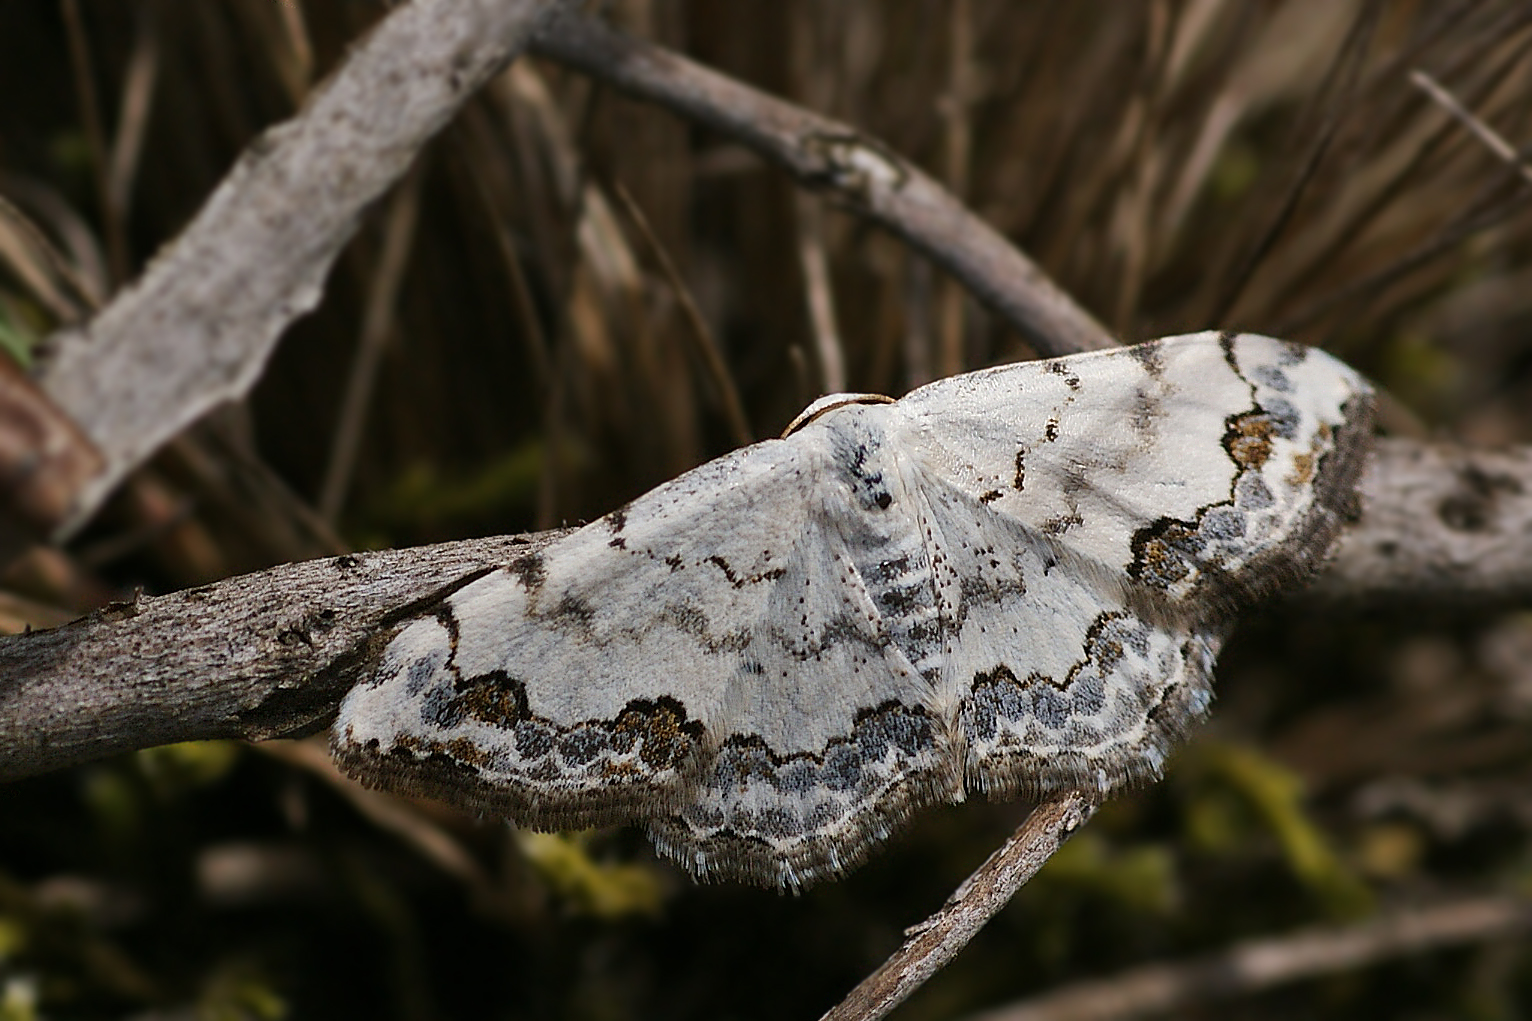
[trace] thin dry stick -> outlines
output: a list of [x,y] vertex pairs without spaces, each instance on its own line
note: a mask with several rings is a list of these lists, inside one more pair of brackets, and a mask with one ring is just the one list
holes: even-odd
[[1425,444],[1384,437],[1379,440],[1359,486],[1364,508],[1361,522],[1341,534],[1334,556],[1306,595],[1357,603],[1400,600],[1462,605],[1469,602],[1523,601],[1532,597],[1532,495],[1532,447],[1516,447],[1505,450],[1482,450],[1449,443]]
[[1501,160],[1515,168],[1527,183],[1532,183],[1532,169],[1521,158],[1516,149],[1499,134],[1459,103],[1455,97],[1424,71],[1417,69],[1410,72],[1410,80],[1461,123]]
[[620,182],[614,181],[612,190],[627,214],[641,234],[651,254],[659,266],[681,308],[696,349],[706,372],[722,404],[733,440],[737,445],[747,445],[755,439],[740,395],[727,365],[690,292],[666,249],[655,235],[647,218],[629,192]]
[[1005,843],[959,887],[938,912],[908,931],[904,945],[825,1016],[820,1021],[875,1021],[884,1017],[939,970],[947,965],[1058,849],[1066,839],[1087,822],[1098,807],[1081,792],[1065,792],[1039,804]]
[[818,200],[800,192],[795,198],[799,262],[803,274],[810,324],[820,367],[823,393],[839,393],[848,389],[844,354],[836,319],[833,292],[825,250],[823,220]]
[[395,194],[389,206],[384,243],[368,293],[358,347],[354,355],[318,503],[319,514],[328,525],[334,525],[340,513],[351,482],[384,349],[393,332],[397,294],[411,253],[418,215],[420,175],[413,172]]
[[189,740],[234,737],[255,740],[315,733],[332,719],[343,695],[374,667],[372,648],[401,616],[427,606],[494,567],[545,547],[568,531],[553,531],[534,536],[504,536],[415,549],[341,556],[291,564],[173,594],[114,604],[62,627],[0,638],[0,782],[126,751]]
[[1250,941],[1209,956],[1134,969],[1110,978],[1064,987],[1034,999],[973,1016],[969,1021],[1101,1021],[1181,1010],[1196,1004],[1248,994],[1298,980],[1353,970],[1382,960],[1451,945],[1484,941],[1532,930],[1532,903],[1521,897],[1493,896],[1474,898],[1393,913],[1356,926],[1310,929],[1283,937]]

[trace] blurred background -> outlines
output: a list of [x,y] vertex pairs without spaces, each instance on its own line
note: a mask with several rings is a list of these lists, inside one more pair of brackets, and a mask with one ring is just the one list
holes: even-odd
[[[941,375],[1032,356],[1028,346],[905,246],[804,192],[743,148],[545,62],[521,60],[476,98],[370,215],[333,270],[322,306],[290,329],[249,402],[219,411],[165,448],[67,548],[35,550],[0,579],[0,625],[48,627],[132,592],[164,593],[293,559],[583,522],[740,443],[773,435],[827,383],[894,395]],[[737,3],[619,0],[599,7],[616,25],[873,135],[941,180],[1126,342],[1217,326],[1318,343],[1380,381],[1388,432],[1495,446],[1532,439],[1532,169],[1532,8],[1518,0],[1146,0],[1140,3],[946,0]],[[316,743],[178,745],[0,787],[0,1018],[816,1018],[886,956],[1025,817],[1027,805],[978,802],[929,812],[850,878],[794,897],[730,886],[694,887],[631,830],[546,837],[359,790],[334,774]],[[1317,607],[1297,598],[1251,615],[1221,661],[1214,719],[1172,762],[1164,783],[1116,798],[898,1018],[958,1018],[1149,963],[1191,960],[1255,939],[1301,949],[1310,930],[1378,933],[1403,911],[1532,893],[1532,616],[1524,607],[1421,605],[1403,591],[1393,606]],[[0,6],[0,346],[25,363],[48,333],[89,316],[177,234],[257,132],[289,117],[387,5],[371,0],[9,0]],[[1532,956],[1523,921],[1443,935],[1262,990],[1195,981],[1175,1016],[1517,1018],[1532,1012]]]

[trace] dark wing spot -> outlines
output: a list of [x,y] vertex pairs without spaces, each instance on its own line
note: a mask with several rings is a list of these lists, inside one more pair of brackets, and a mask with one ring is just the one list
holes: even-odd
[[700,722],[688,719],[683,703],[667,696],[653,701],[637,700],[628,703],[612,726],[614,744],[630,746],[635,739],[643,741],[638,756],[655,771],[680,767],[693,747],[701,743],[704,730]]
[[581,630],[590,631],[595,615],[595,609],[588,601],[566,593],[547,616],[555,622],[572,625]]
[[1169,518],[1162,518],[1136,531],[1131,544],[1134,558],[1127,571],[1136,580],[1155,588],[1166,589],[1188,576],[1192,569],[1187,557],[1200,545],[1195,525]]
[[738,577],[730,565],[720,555],[714,555],[707,558],[707,562],[711,563],[718,567],[723,573],[728,581],[736,588],[742,587],[744,581]]
[[1042,528],[1045,533],[1052,535],[1062,535],[1070,529],[1083,523],[1083,519],[1077,510],[1065,515],[1059,515],[1049,519],[1043,523]]
[[530,716],[524,683],[511,677],[503,670],[498,669],[488,673],[460,680],[455,684],[457,695],[454,701],[457,709],[485,723],[498,727],[509,729]]
[[1163,376],[1164,368],[1164,362],[1160,340],[1152,340],[1126,349],[1128,353],[1138,360],[1151,378],[1159,379]]
[[507,565],[506,570],[513,576],[519,580],[525,590],[530,594],[535,594],[542,586],[546,578],[546,571],[541,554],[533,553],[518,559]]

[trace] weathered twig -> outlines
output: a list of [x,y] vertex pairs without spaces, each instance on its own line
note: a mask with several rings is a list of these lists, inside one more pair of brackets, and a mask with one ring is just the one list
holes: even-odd
[[852,210],[893,232],[954,276],[1044,354],[1055,355],[1114,346],[1111,335],[1014,246],[915,165],[857,129],[772,97],[655,45],[617,33],[597,21],[571,14],[552,17],[534,38],[533,51],[577,69],[636,98],[649,101],[736,139],[792,174],[801,184],[826,191]]
[[117,297],[85,327],[53,337],[38,381],[104,456],[104,468],[80,490],[65,530],[82,522],[121,479],[165,442],[212,407],[244,395],[258,378],[283,328],[318,303],[329,266],[372,201],[403,175],[415,155],[484,81],[520,52],[537,21],[562,0],[412,0],[382,21],[295,118],[264,133],[248,149],[187,229],[154,261],[141,279]]
[[486,568],[543,546],[563,533],[555,531],[527,537],[499,537],[413,549],[351,555],[289,565],[170,595],[115,605],[62,627],[0,639],[0,781],[31,775],[115,753],[179,741],[225,737],[258,739],[312,732],[325,724],[365,663],[365,652],[402,608],[428,603]]
[[958,888],[938,912],[909,931],[905,942],[887,961],[858,985],[842,1002],[824,1015],[822,1021],[877,1021],[889,1013],[961,951],[977,933],[1046,862],[1064,841],[1092,817],[1097,806],[1083,794],[1071,792],[1054,796],[1036,807],[1018,829]]
[[1489,896],[1394,912],[1355,926],[1310,929],[1282,937],[1249,941],[1205,957],[1132,969],[1114,977],[1066,986],[1031,1000],[973,1016],[969,1021],[1100,1021],[1173,1011],[1193,1004],[1245,995],[1289,982],[1356,969],[1381,960],[1440,947],[1505,937],[1532,929],[1532,902],[1520,897]]
[[1487,451],[1451,444],[1426,444],[1387,438],[1379,441],[1361,485],[1364,513],[1356,527],[1342,534],[1334,560],[1313,588],[1314,594],[1347,601],[1502,602],[1532,598],[1532,447]]

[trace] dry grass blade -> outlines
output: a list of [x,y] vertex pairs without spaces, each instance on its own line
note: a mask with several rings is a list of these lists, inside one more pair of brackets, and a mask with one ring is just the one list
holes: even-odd
[[124,79],[114,139],[106,172],[106,190],[117,216],[121,219],[125,233],[135,180],[140,168],[161,61],[161,45],[158,27],[151,8],[146,8],[140,15],[133,50]]
[[847,391],[846,361],[835,312],[835,304],[824,239],[825,227],[819,202],[813,196],[799,195],[795,201],[799,241],[798,254],[823,393],[838,393]]
[[[25,285],[36,299],[44,304],[60,322],[75,323],[83,316],[82,304],[89,305],[93,290],[39,229],[12,203],[0,196],[0,258]],[[73,294],[66,293],[66,285]]]
[[[1365,51],[1376,30],[1377,6],[1375,2],[1363,8],[1355,19],[1326,76],[1326,82],[1298,123],[1305,127],[1307,153],[1295,169],[1281,201],[1272,214],[1269,225],[1261,232],[1224,283],[1224,290],[1215,300],[1204,321],[1223,324],[1257,269],[1294,218],[1300,200],[1315,177],[1336,136],[1339,116],[1333,111],[1321,118],[1316,115],[1326,98],[1337,107],[1345,102],[1333,97],[1353,95],[1362,71]],[[1171,203],[1172,224],[1178,228],[1191,203],[1192,189],[1188,187]]]
[[101,206],[106,244],[113,281],[119,282],[127,278],[129,267],[126,238],[121,208],[117,204],[111,181],[107,141],[96,93],[94,65],[78,0],[62,0],[62,10],[68,33],[71,63],[75,78],[76,99],[80,106],[81,118],[90,154],[98,201]]
[[[1306,195],[1272,221],[1288,224],[1282,235],[1266,245],[1259,272],[1242,285],[1241,298],[1228,314],[1237,323],[1270,322],[1270,331],[1304,335],[1340,328],[1346,309],[1359,309],[1411,274],[1418,274],[1415,293],[1428,293],[1430,276],[1462,234],[1452,225],[1464,223],[1461,208],[1484,201],[1475,195],[1487,186],[1485,167],[1471,165],[1438,118],[1423,117],[1420,104],[1409,105],[1400,86],[1406,69],[1401,56],[1372,57],[1358,86],[1338,92],[1328,117],[1335,126],[1318,166],[1301,168],[1292,179],[1306,183]],[[1451,51],[1451,60],[1478,101],[1493,102],[1496,95],[1514,95],[1525,75],[1518,38],[1526,28],[1504,15],[1485,24],[1464,24],[1469,42]],[[1422,35],[1410,50],[1417,62],[1442,49],[1443,40]],[[1406,196],[1431,193],[1443,201],[1409,202]],[[1292,311],[1295,296],[1308,297],[1301,313]],[[1317,300],[1310,297],[1320,287],[1330,294]],[[1342,166],[1355,168],[1342,178],[1335,173]],[[1397,259],[1400,249],[1415,253],[1410,259]],[[1483,231],[1486,221],[1476,221],[1470,231]]]
[[300,3],[295,0],[276,4],[283,35],[287,41],[287,59],[283,64],[283,76],[289,92],[295,101],[300,100],[308,91],[314,71],[314,56],[312,43]]
[[343,396],[331,446],[330,459],[317,505],[322,519],[332,526],[338,518],[347,494],[367,422],[379,368],[386,345],[395,334],[398,294],[414,241],[419,204],[419,175],[416,171],[401,183],[388,208],[383,246],[370,286],[357,348]]
[[626,188],[618,183],[613,190],[625,211],[642,236],[652,256],[660,268],[682,310],[689,335],[707,376],[722,405],[733,442],[742,446],[753,442],[755,438],[737,388],[712,333],[708,328],[696,303],[670,256],[654,233],[647,218]]

